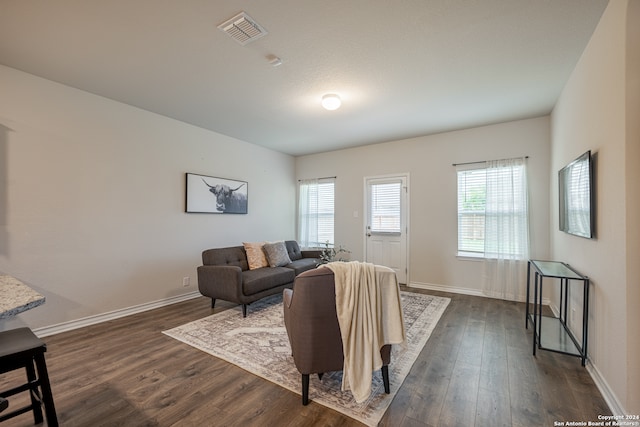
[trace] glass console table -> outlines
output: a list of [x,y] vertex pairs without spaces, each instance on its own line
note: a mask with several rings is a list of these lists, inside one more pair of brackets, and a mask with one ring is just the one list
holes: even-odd
[[[587,351],[588,323],[589,291],[589,278],[579,273],[566,263],[551,261],[529,260],[527,270],[527,286],[525,326],[527,330],[530,322],[533,327],[533,355],[536,356],[536,348],[580,357],[582,366],[586,365]],[[583,293],[582,340],[578,341],[567,324],[567,314],[570,291],[569,283],[582,282]],[[560,280],[560,301],[558,317],[542,315],[543,278],[554,278]],[[533,303],[533,309],[530,308],[531,275],[533,269],[534,274],[533,289],[534,294]]]

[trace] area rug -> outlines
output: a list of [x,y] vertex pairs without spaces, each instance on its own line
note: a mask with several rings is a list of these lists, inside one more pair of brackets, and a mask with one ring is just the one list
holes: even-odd
[[[236,365],[241,368],[301,395],[301,376],[295,367],[283,319],[282,295],[274,295],[251,304],[248,316],[243,319],[239,306],[163,332],[169,336]],[[359,405],[348,391],[341,391],[342,372],[326,373],[320,381],[317,375],[310,376],[309,397],[311,401],[331,408],[370,426],[377,426],[450,301],[446,298],[401,291],[402,304],[407,338],[406,344],[393,346],[389,369],[391,393],[386,395],[380,372],[374,373],[371,397]]]

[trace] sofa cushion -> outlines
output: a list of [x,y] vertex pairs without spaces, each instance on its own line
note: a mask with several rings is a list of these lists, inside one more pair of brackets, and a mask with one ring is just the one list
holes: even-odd
[[263,249],[265,242],[254,242],[256,243],[243,242],[247,257],[248,265],[251,270],[255,269],[269,266],[266,256]]
[[289,258],[285,244],[282,240],[278,242],[270,243],[266,243],[264,246],[264,250],[266,254],[267,259],[269,263],[270,267],[280,267],[291,263],[291,259]]
[[272,268],[264,268],[245,271],[242,273],[243,279],[243,293],[246,295],[250,295],[280,286],[289,284],[293,282],[295,278],[294,270],[282,267],[276,267]]
[[285,241],[285,245],[290,259],[291,261],[295,261],[300,259],[304,257],[303,256],[297,241],[293,240],[291,241]]
[[202,254],[203,264],[206,265],[231,265],[240,267],[243,271],[249,269],[245,250],[243,246],[235,246],[237,247],[218,248],[205,250]]
[[291,263],[285,266],[286,267],[294,270],[296,276],[306,271],[316,268],[320,260],[313,258],[303,258],[291,262]]

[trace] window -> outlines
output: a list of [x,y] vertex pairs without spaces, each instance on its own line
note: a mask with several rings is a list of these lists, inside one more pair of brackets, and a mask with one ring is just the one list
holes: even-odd
[[313,248],[322,247],[328,242],[331,247],[334,243],[334,178],[321,179],[301,180],[299,184],[298,234],[298,241],[302,248]]
[[457,173],[458,181],[458,255],[494,258],[526,259],[528,255],[528,207],[525,159],[510,159],[483,163],[472,168],[459,166]]
[[484,254],[485,224],[486,186],[486,168],[480,169],[458,171],[458,249],[459,255],[480,255]]
[[387,183],[371,184],[370,189],[371,194],[370,198],[371,202],[370,213],[370,227],[372,232],[385,233],[401,233],[400,209],[402,181]]

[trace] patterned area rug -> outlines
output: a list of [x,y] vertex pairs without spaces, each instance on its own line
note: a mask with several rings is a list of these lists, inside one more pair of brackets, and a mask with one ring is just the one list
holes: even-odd
[[[247,317],[243,318],[239,308],[227,310],[164,332],[167,335],[238,366],[252,373],[301,395],[301,376],[294,364],[283,319],[282,295],[274,295],[252,304]],[[311,401],[327,406],[370,426],[377,425],[400,387],[441,316],[450,302],[449,298],[406,292],[401,292],[403,312],[407,337],[407,344],[393,346],[389,369],[391,393],[385,395],[383,382],[379,370],[373,377],[372,394],[368,400],[360,404],[356,403],[350,392],[341,392],[342,372],[326,373],[320,382],[317,375],[310,376],[309,397]]]

